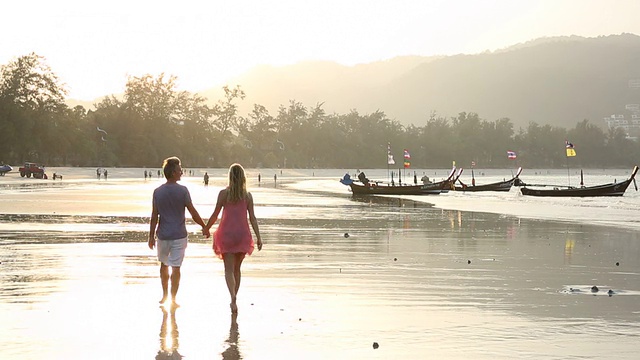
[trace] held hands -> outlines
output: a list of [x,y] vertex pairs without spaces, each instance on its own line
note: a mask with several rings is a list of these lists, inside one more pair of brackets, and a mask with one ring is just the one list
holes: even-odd
[[209,228],[205,227],[202,228],[202,233],[205,238],[209,238],[210,236],[210,232]]

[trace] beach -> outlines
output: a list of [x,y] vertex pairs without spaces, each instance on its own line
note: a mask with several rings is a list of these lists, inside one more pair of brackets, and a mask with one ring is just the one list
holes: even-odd
[[[231,316],[222,262],[213,256],[210,241],[201,236],[197,225],[189,221],[190,241],[182,268],[182,278],[176,311],[159,307],[160,289],[156,254],[146,246],[151,194],[163,179],[142,179],[143,169],[109,169],[109,181],[95,179],[95,169],[59,168],[63,181],[23,179],[13,172],[0,179],[0,315],[0,359],[374,359],[635,359],[640,348],[640,239],[637,216],[640,203],[638,193],[630,188],[622,199],[570,201],[566,204],[525,199],[514,191],[501,195],[444,194],[436,196],[354,198],[337,180],[345,171],[248,169],[249,186],[256,203],[256,213],[265,245],[244,260],[237,319]],[[209,169],[210,186],[202,185],[203,169],[194,169],[194,175],[183,178],[202,217],[210,217],[218,191],[226,184],[225,169]],[[625,172],[600,174],[598,180],[625,176]]]

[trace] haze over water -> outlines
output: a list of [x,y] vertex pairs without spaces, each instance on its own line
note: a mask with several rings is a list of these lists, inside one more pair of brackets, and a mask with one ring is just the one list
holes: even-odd
[[[548,199],[522,197],[515,188],[507,194],[468,194],[456,193],[399,199],[390,197],[354,198],[338,180],[346,170],[247,170],[265,247],[245,260],[237,320],[230,317],[221,261],[213,257],[209,241],[198,234],[198,226],[189,222],[190,237],[178,301],[182,305],[171,317],[156,306],[160,291],[155,253],[146,247],[151,194],[163,179],[143,179],[143,169],[109,169],[109,181],[95,179],[95,169],[50,168],[64,175],[63,181],[21,179],[15,172],[0,179],[0,315],[0,352],[2,359],[106,359],[171,358],[176,353],[188,358],[259,359],[272,358],[397,359],[636,358],[640,333],[640,281],[639,196],[632,184],[622,198]],[[195,175],[183,178],[202,217],[210,216],[218,190],[226,185],[226,169],[207,169],[212,178],[207,188],[202,183],[203,169],[193,169]],[[520,177],[527,183],[567,183],[567,170],[526,170]],[[631,170],[585,170],[586,185],[625,179]],[[511,176],[504,170],[475,172],[478,185]],[[446,176],[447,170],[415,170],[436,179]],[[364,170],[369,178],[386,178],[385,170]],[[571,183],[580,181],[572,172]],[[469,173],[460,178],[470,183]],[[258,187],[257,172],[263,179]],[[601,290],[592,294],[594,284]]]

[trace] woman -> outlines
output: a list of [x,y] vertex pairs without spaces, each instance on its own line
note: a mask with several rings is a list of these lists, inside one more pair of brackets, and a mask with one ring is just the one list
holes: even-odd
[[225,278],[231,299],[230,307],[233,313],[237,312],[236,299],[240,284],[241,276],[241,265],[245,255],[253,253],[254,245],[249,226],[250,222],[256,237],[258,250],[262,249],[262,242],[257,221],[255,216],[253,199],[251,193],[247,191],[245,171],[241,165],[236,163],[231,165],[229,169],[229,186],[219,192],[215,209],[205,227],[203,232],[207,236],[212,225],[217,221],[220,211],[224,208],[219,226],[213,235],[213,249],[216,255],[223,260],[225,269]]

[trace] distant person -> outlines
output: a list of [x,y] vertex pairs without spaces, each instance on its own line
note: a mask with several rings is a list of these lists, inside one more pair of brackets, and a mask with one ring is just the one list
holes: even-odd
[[258,182],[260,185],[261,181],[261,175],[259,172],[258,177]]
[[274,186],[277,182],[277,174],[274,174]]
[[222,208],[224,208],[219,226],[213,234],[213,249],[215,254],[224,261],[225,278],[231,300],[230,306],[232,313],[237,313],[238,307],[236,301],[241,279],[241,264],[247,254],[252,255],[254,244],[249,226],[250,222],[256,237],[258,250],[262,249],[262,242],[256,217],[254,211],[254,204],[252,194],[247,191],[245,172],[241,164],[232,164],[229,170],[229,186],[219,192],[215,208],[203,231],[207,238],[210,234],[210,228],[217,220]]
[[[163,167],[166,182],[154,190],[153,194],[152,207],[148,245],[151,250],[156,246],[158,259],[160,263],[160,276],[162,288],[162,296],[160,303],[164,303],[168,297],[168,290],[169,276],[171,280],[171,306],[177,306],[176,299],[181,276],[180,268],[183,261],[188,240],[188,234],[186,229],[185,208],[190,212],[192,219],[204,229],[205,225],[199,214],[193,205],[188,189],[184,186],[176,183],[181,180],[182,171],[179,158],[171,157],[164,160]],[[169,275],[169,267],[171,267],[171,275]]]
[[[159,169],[157,172],[157,177],[160,178],[161,176],[161,172]],[[149,175],[151,178],[151,173]]]
[[108,171],[106,168],[104,171],[104,177],[106,181],[108,177]]
[[145,181],[147,178],[147,174],[148,176],[147,170],[144,170],[144,175]]
[[207,172],[205,172],[204,177],[204,185],[207,186],[208,186],[209,182],[209,176]]
[[102,169],[98,168],[96,170],[96,175],[98,180],[100,180],[101,176],[101,172],[100,170]]

